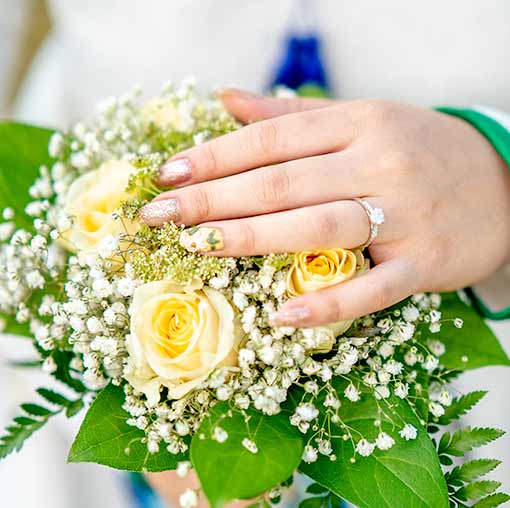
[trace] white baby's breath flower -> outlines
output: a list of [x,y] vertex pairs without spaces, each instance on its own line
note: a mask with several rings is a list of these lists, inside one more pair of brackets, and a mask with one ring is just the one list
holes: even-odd
[[402,316],[404,320],[409,322],[413,322],[417,321],[420,315],[420,313],[417,307],[413,305],[407,305],[403,307],[402,312]]
[[312,446],[308,445],[304,447],[304,449],[302,458],[304,462],[308,463],[312,463],[316,461],[318,458],[318,450]]
[[179,498],[179,504],[181,508],[193,508],[197,506],[198,504],[198,496],[195,490],[189,489],[187,489]]
[[192,465],[190,461],[179,461],[177,465],[176,472],[179,477],[184,478],[187,476],[191,469]]
[[387,450],[391,448],[395,443],[394,439],[386,433],[384,432],[380,432],[377,437],[375,443],[377,447],[381,450]]
[[318,410],[313,404],[309,403],[303,403],[298,405],[296,409],[296,414],[303,420],[309,422],[315,419],[319,414]]
[[441,417],[445,412],[444,407],[440,404],[433,401],[429,403],[429,409],[432,414],[436,417]]
[[416,439],[417,435],[417,430],[414,426],[410,424],[406,424],[399,433],[399,434],[403,439],[408,440],[412,440]]
[[375,443],[371,443],[367,440],[365,439],[361,439],[356,445],[355,449],[358,454],[364,457],[366,457],[370,456],[373,452],[375,448]]
[[226,441],[228,438],[228,434],[224,429],[219,426],[214,427],[213,435],[213,439],[217,441],[218,443],[222,443]]
[[356,402],[360,400],[360,393],[358,389],[352,384],[349,384],[345,390],[344,389],[344,394],[346,398],[353,402]]
[[258,448],[255,442],[252,440],[248,438],[244,438],[242,441],[242,443],[243,447],[247,449],[249,451],[254,454],[258,453]]

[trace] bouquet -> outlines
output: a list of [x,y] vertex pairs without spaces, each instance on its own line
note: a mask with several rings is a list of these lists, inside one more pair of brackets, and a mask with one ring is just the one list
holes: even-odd
[[450,427],[485,396],[485,391],[458,394],[450,383],[463,371],[489,365],[510,365],[495,336],[459,293],[415,295],[396,306],[362,318],[309,329],[271,326],[271,315],[290,298],[341,283],[371,270],[368,252],[340,248],[256,257],[231,258],[204,256],[198,251],[217,247],[218,239],[207,230],[170,223],[159,229],[140,224],[139,209],[163,190],[155,185],[159,165],[175,153],[240,127],[214,99],[201,98],[190,81],[178,86],[166,85],[159,97],[142,104],[139,90],[101,103],[94,121],[60,132],[7,122],[0,124],[0,194],[4,216],[0,228],[0,304],[1,330],[31,338],[37,357],[18,366],[40,368],[60,383],[61,389],[38,388],[38,400],[21,404],[20,411],[0,440],[0,459],[21,448],[29,437],[58,414],[87,412],[69,454],[69,462],[92,462],[123,470],[147,472],[176,470],[181,476],[193,469],[200,480],[201,492],[189,489],[179,498],[182,508],[195,507],[201,494],[216,508],[236,499],[252,499],[254,508],[276,505],[298,472],[312,480],[300,508],[340,507],[342,498],[363,508],[398,507],[496,506],[510,499],[495,481],[480,479],[500,463],[494,459],[461,460],[466,453],[503,435],[497,428]]

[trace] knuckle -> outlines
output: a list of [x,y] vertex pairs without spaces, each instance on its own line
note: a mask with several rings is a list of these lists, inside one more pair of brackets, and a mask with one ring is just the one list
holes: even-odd
[[370,295],[370,299],[373,305],[373,307],[379,310],[384,309],[390,305],[391,299],[392,290],[388,282],[379,281],[377,284],[371,283],[370,282],[367,288],[367,295]]
[[213,142],[205,143],[200,146],[201,160],[199,164],[196,164],[196,167],[206,168],[206,173],[211,176],[218,175],[220,171],[219,164],[219,158],[216,152],[215,146]]
[[261,203],[270,204],[280,203],[286,201],[289,195],[290,189],[290,180],[286,171],[281,168],[269,168],[261,172],[259,181],[255,190],[257,198]]
[[343,314],[340,302],[338,298],[334,296],[330,297],[324,303],[324,314],[328,323],[332,323],[337,322],[343,320]]
[[239,236],[240,242],[240,247],[243,253],[250,254],[254,253],[255,249],[256,242],[255,233],[253,227],[248,223],[244,223],[240,228],[240,232]]
[[252,147],[255,152],[274,152],[278,144],[279,134],[279,130],[275,120],[270,119],[261,122],[253,126],[253,132],[251,141]]
[[404,148],[391,148],[381,153],[379,163],[378,165],[380,169],[386,172],[390,172],[400,174],[407,174],[415,165],[415,159],[409,151]]
[[394,121],[397,109],[394,103],[388,101],[373,99],[363,100],[357,102],[356,114],[365,125],[375,127],[379,127],[383,125],[387,125]]
[[340,229],[339,218],[333,212],[320,212],[319,214],[311,218],[312,234],[314,243],[321,247],[326,247],[334,243],[338,236],[338,233]]
[[192,215],[194,219],[193,223],[198,223],[210,219],[211,205],[211,194],[205,186],[198,186],[194,190],[189,201],[191,208],[193,212]]

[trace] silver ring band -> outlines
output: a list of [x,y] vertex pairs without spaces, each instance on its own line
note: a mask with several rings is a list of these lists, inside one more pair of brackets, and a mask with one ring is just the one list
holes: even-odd
[[367,215],[369,221],[370,227],[370,232],[368,240],[358,248],[362,249],[367,247],[375,240],[379,233],[379,227],[385,222],[385,218],[384,211],[380,208],[373,207],[367,200],[357,198],[352,199],[361,205],[365,211]]

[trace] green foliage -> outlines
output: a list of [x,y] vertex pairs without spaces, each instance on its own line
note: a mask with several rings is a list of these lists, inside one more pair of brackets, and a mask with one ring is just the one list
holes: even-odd
[[36,431],[40,429],[48,422],[50,418],[65,411],[67,417],[73,416],[83,408],[83,403],[82,399],[72,400],[54,391],[40,387],[36,392],[55,408],[53,409],[34,403],[25,403],[20,406],[25,414],[14,418],[13,424],[6,429],[7,433],[2,437],[0,437],[0,459],[3,459],[13,452],[21,450],[24,444]]
[[501,437],[505,432],[501,430],[492,428],[482,428],[478,427],[472,428],[470,426],[457,430],[452,434],[448,431],[443,434],[438,445],[438,454],[460,457],[466,453],[474,449],[482,446]]
[[[486,366],[497,365],[510,366],[510,360],[504,351],[495,335],[475,309],[462,301],[456,292],[442,294],[442,303],[441,307],[442,319],[448,321],[442,324],[442,331],[440,338],[446,348],[446,352],[440,358],[442,364],[449,369],[467,370]],[[453,322],[454,318],[461,318],[465,325],[460,329],[455,328]],[[423,334],[424,339],[437,337],[424,329]]]
[[[355,462],[350,462],[355,453],[351,440],[345,440],[339,437],[332,440],[333,452],[337,457],[335,462],[321,455],[316,462],[299,466],[301,471],[339,497],[347,500],[361,508],[379,508],[400,506],[411,507],[429,507],[440,508],[448,506],[448,495],[445,481],[433,443],[429,436],[407,403],[400,399],[393,397],[384,401],[376,401],[372,396],[364,394],[361,401],[354,403],[343,401],[340,415],[343,422],[351,428],[354,435],[361,434],[373,441],[377,435],[379,429],[375,424],[377,419],[381,421],[381,428],[395,439],[395,444],[390,450],[384,451],[376,450],[368,457],[357,457]],[[404,441],[398,434],[398,430],[406,423],[410,423],[418,429],[418,436],[414,441]],[[339,435],[343,434],[343,429],[330,422],[333,434]],[[344,382],[335,381],[337,390],[342,392],[345,387]],[[369,481],[371,488],[366,488]]]
[[[0,211],[7,205],[16,211],[14,221],[17,226],[32,230],[32,223],[29,217],[25,215],[24,209],[28,202],[28,190],[38,173],[39,167],[45,164],[50,165],[52,161],[48,153],[48,144],[53,131],[51,130],[27,125],[8,121],[0,121]],[[5,317],[7,321],[6,332],[19,335],[30,336],[28,324],[20,324],[10,317],[0,314],[0,318]]]
[[[452,468],[445,476],[452,506],[466,506],[463,502],[480,500],[471,506],[488,507],[497,506],[509,499],[505,493],[493,494],[502,484],[496,481],[478,479],[493,471],[501,462],[494,459],[475,459],[461,464]],[[452,457],[463,457],[466,453],[471,451],[501,437],[505,433],[501,430],[490,428],[475,428],[468,427],[456,430],[453,434],[445,431],[438,444],[438,455],[442,463],[450,466],[453,462]]]
[[474,391],[456,398],[453,400],[451,405],[445,408],[445,412],[438,420],[438,425],[446,425],[466,414],[489,392],[485,391]]
[[[191,448],[191,460],[199,478],[204,492],[213,508],[217,508],[234,499],[248,499],[256,496],[284,481],[292,475],[300,463],[303,450],[303,437],[296,428],[290,425],[288,413],[283,412],[275,416],[266,416],[254,410],[246,410],[246,417],[238,411],[231,411],[228,403],[218,403],[211,411],[210,417],[206,418],[192,439]],[[228,438],[223,444],[213,439],[213,432],[218,426],[228,433]],[[257,453],[250,452],[241,443],[246,437],[254,441],[258,449]]]
[[495,493],[484,498],[474,504],[472,508],[493,508],[501,505],[506,502],[510,500],[510,496],[505,493]]
[[92,462],[108,466],[117,469],[139,472],[154,472],[172,470],[176,468],[178,462],[186,459],[186,455],[173,455],[163,448],[157,453],[149,454],[146,443],[144,431],[126,424],[129,415],[122,407],[124,393],[122,389],[110,384],[99,393],[86,415],[79,432],[73,444],[68,458],[68,462]]
[[306,490],[307,493],[315,494],[319,494],[321,496],[311,497],[304,500],[300,503],[299,508],[342,508],[342,499],[334,494],[324,487],[317,483],[313,483]]
[[502,462],[495,459],[474,459],[452,469],[446,476],[448,483],[451,484],[472,481],[487,474],[497,467]]

